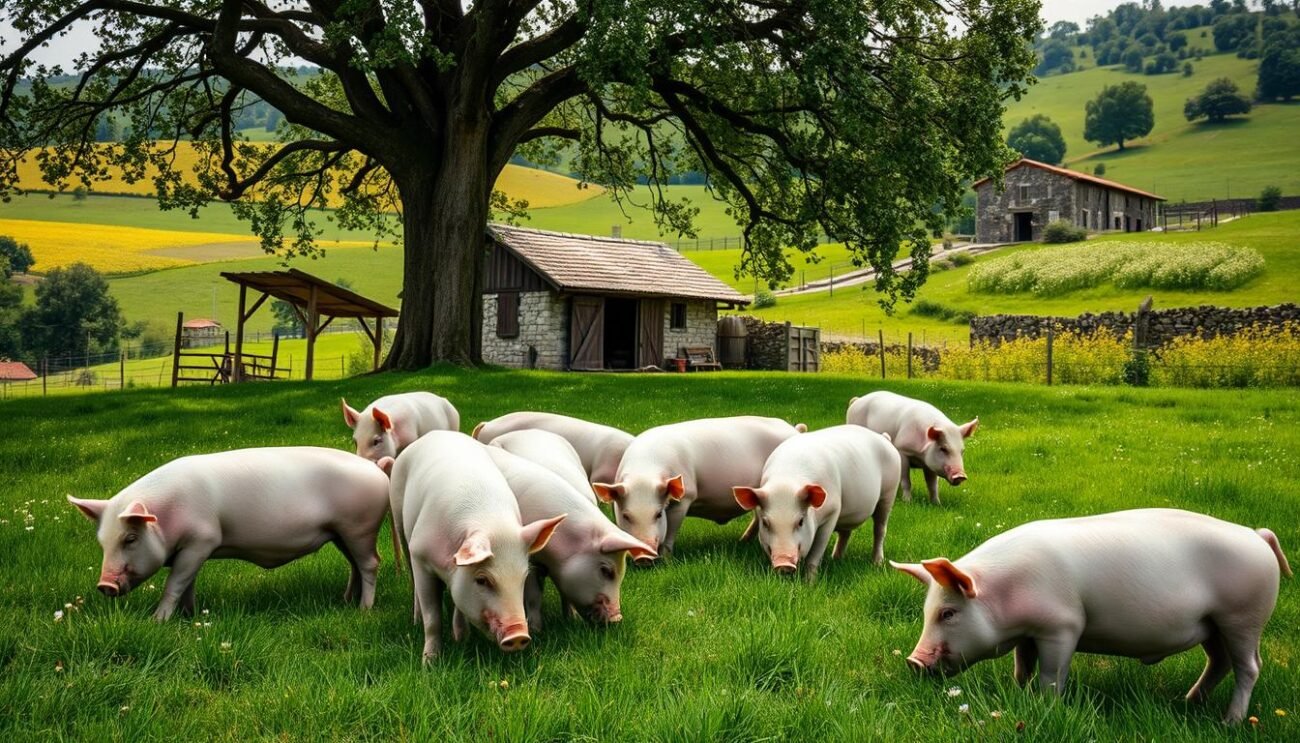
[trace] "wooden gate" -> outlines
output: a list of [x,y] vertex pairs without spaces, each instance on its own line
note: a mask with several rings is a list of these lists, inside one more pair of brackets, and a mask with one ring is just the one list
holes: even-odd
[[816,372],[820,370],[820,328],[793,326],[787,324],[788,371],[809,372]]

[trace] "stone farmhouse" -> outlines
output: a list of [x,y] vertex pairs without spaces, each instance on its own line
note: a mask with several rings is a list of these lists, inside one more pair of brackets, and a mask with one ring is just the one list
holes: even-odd
[[748,304],[750,300],[662,243],[559,233],[501,225],[488,226],[488,249],[484,266],[482,353],[485,362],[516,368],[611,370],[666,366],[666,360],[680,355],[685,347],[708,347],[716,353],[718,307],[734,308]]
[[1050,223],[1062,219],[1093,232],[1108,231],[1139,232],[1155,228],[1162,197],[1109,180],[1023,158],[1006,168],[1004,190],[997,191],[992,180],[987,177],[973,184],[977,196],[975,241],[985,243],[1035,241],[1041,238],[1043,229]]

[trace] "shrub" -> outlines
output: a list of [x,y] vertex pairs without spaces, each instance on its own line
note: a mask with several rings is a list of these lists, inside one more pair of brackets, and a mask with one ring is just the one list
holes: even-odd
[[754,309],[762,309],[772,307],[777,304],[777,298],[769,291],[761,289],[755,293],[754,300],[751,306]]
[[1209,83],[1201,93],[1185,102],[1184,115],[1189,122],[1203,117],[1212,122],[1220,122],[1229,116],[1249,113],[1251,109],[1251,102],[1246,96],[1241,94],[1237,86],[1228,78],[1219,78]]
[[1126,384],[1144,387],[1149,385],[1151,371],[1150,356],[1149,352],[1143,349],[1134,348],[1129,359],[1125,364],[1123,370],[1123,377]]
[[88,191],[84,185],[79,185],[73,190],[72,195],[75,202],[84,202],[88,197]]
[[1279,209],[1282,196],[1280,187],[1276,186],[1269,186],[1264,188],[1257,202],[1257,207],[1259,211],[1268,212],[1276,211]]
[[1043,232],[1043,243],[1067,243],[1080,241],[1086,238],[1087,233],[1085,228],[1077,226],[1067,220],[1061,219],[1047,225]]
[[1154,384],[1193,387],[1252,387],[1300,385],[1300,324],[1288,323],[1280,327],[1257,326],[1226,335],[1205,338],[1186,336],[1175,339],[1157,352],[1158,361],[1153,365],[1152,378]]
[[975,262],[975,257],[969,253],[965,252],[958,252],[948,257],[948,260],[952,262],[955,266],[964,266]]
[[75,386],[89,387],[97,384],[97,375],[92,371],[88,369],[82,369],[75,374],[74,379]]
[[923,299],[915,302],[911,309],[910,314],[926,317],[932,317],[940,320],[962,324],[968,324],[971,319],[978,314],[973,311],[954,308],[939,302]]
[[1106,167],[1104,163],[1099,163],[1095,165],[1093,170],[1093,174],[1097,176],[1104,176],[1106,172]]

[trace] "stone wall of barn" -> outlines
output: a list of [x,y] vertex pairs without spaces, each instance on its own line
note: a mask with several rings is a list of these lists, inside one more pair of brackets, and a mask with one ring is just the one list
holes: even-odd
[[1049,325],[1054,327],[1054,332],[1092,335],[1100,331],[1121,335],[1132,332],[1141,339],[1141,345],[1148,348],[1157,348],[1180,336],[1197,336],[1205,338],[1232,334],[1251,327],[1278,327],[1288,323],[1300,323],[1300,306],[1293,304],[1244,308],[1205,306],[1131,312],[1086,313],[1077,317],[1054,317],[1031,315],[993,315],[973,318],[970,323],[971,343],[985,341],[995,344],[1021,337],[1036,338],[1045,334]]
[[513,368],[532,368],[562,370],[566,368],[568,359],[567,301],[554,292],[520,292],[519,311],[519,334],[513,338],[500,338],[497,334],[497,295],[488,293],[483,296],[483,326],[482,354],[485,362]]
[[1025,166],[1015,169],[1005,174],[1003,191],[998,192],[991,180],[977,188],[976,227],[976,242],[1010,242],[1015,240],[1015,212],[1031,211],[1033,215],[1031,240],[1040,240],[1044,227],[1055,218],[1074,219],[1074,180],[1036,167]]
[[681,302],[672,298],[664,300],[663,337],[663,351],[666,357],[672,358],[677,357],[683,346],[707,346],[717,352],[717,314],[716,303],[712,301],[684,300],[686,307],[686,323],[684,329],[675,329],[671,328],[672,304]]

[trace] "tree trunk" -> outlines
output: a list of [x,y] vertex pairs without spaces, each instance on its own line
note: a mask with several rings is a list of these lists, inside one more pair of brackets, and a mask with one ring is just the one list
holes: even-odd
[[1121,138],[1117,143],[1118,145],[1118,150],[1122,152],[1125,148],[1124,142]]
[[392,349],[384,365],[386,369],[416,370],[442,361],[469,366],[480,362],[481,278],[489,193],[485,126],[476,131],[462,131],[449,145],[435,172],[416,172],[398,180],[403,204],[404,268],[401,313]]

